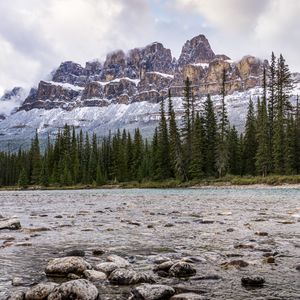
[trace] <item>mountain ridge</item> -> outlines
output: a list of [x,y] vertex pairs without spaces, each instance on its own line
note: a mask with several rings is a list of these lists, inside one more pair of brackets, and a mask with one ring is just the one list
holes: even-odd
[[[227,56],[223,54],[215,54],[205,36],[201,34],[185,42],[178,60],[173,58],[171,50],[164,47],[162,43],[154,42],[144,47],[131,49],[126,53],[120,49],[107,54],[105,61],[101,62],[97,60],[87,62],[84,67],[77,63],[69,61],[62,62],[51,74],[50,80],[41,80],[37,87],[31,89],[28,95],[18,102],[10,114],[0,114],[0,141],[13,141],[32,136],[36,128],[45,135],[56,130],[65,123],[83,128],[86,132],[95,130],[103,136],[109,130],[114,130],[118,128],[139,127],[151,134],[157,122],[158,103],[166,98],[169,90],[176,101],[176,110],[181,110],[180,100],[183,96],[184,81],[188,76],[191,81],[193,93],[196,102],[200,109],[201,103],[208,93],[212,95],[217,107],[221,88],[223,70],[226,70],[226,99],[233,124],[242,129],[242,117],[246,111],[246,106],[250,96],[255,97],[261,94],[262,75],[264,67],[269,66],[267,61],[248,55],[237,61],[233,61]],[[300,75],[295,74],[295,80],[300,83]],[[2,103],[8,103],[10,99],[2,99]],[[61,115],[61,119],[57,121],[56,114]],[[90,118],[86,112],[90,112]]]

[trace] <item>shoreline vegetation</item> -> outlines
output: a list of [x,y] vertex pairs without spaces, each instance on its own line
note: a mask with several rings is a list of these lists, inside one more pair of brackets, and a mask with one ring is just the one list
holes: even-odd
[[28,185],[27,187],[13,186],[0,186],[0,191],[11,191],[42,190],[69,190],[102,189],[158,189],[195,188],[193,189],[202,188],[230,188],[234,187],[238,188],[277,187],[291,187],[300,188],[300,175],[287,176],[271,175],[265,177],[257,176],[250,176],[238,177],[229,175],[221,178],[208,178],[201,180],[197,180],[182,182],[177,180],[155,181],[149,181],[139,182],[135,181],[127,182],[114,182],[103,184],[104,185],[90,184],[64,185],[51,185],[47,186],[35,185]]

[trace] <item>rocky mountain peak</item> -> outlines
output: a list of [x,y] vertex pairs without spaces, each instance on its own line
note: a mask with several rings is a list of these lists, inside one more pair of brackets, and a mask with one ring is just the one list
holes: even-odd
[[66,61],[62,63],[61,63],[59,67],[54,71],[53,75],[52,80],[56,82],[67,83],[79,85],[83,85],[82,84],[79,79],[80,76],[84,76],[85,74],[85,70],[80,64],[72,62],[73,61]]
[[6,91],[2,97],[0,99],[2,101],[8,101],[13,99],[15,100],[17,98],[21,98],[24,93],[24,92],[23,88],[19,87],[14,87],[12,90]]
[[197,63],[208,63],[214,59],[215,58],[215,54],[211,48],[211,47],[207,39],[204,35],[201,34],[187,41],[186,42],[182,49],[181,55],[180,56],[178,62],[179,67],[181,67],[188,64]]

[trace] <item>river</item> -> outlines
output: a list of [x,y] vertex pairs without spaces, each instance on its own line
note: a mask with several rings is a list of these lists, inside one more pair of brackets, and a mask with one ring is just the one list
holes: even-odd
[[[24,288],[45,279],[44,269],[49,259],[62,256],[67,250],[80,249],[86,251],[86,259],[93,264],[103,261],[106,254],[117,254],[128,259],[136,270],[151,270],[155,259],[162,256],[177,259],[187,257],[194,258],[197,275],[187,280],[156,277],[159,283],[182,287],[204,295],[208,299],[300,299],[300,272],[296,270],[296,265],[300,263],[300,189],[291,187],[279,188],[264,187],[254,188],[228,188],[175,189],[82,190],[60,191],[0,191],[0,214],[6,217],[16,216],[21,220],[22,230],[17,231],[7,230],[0,230],[0,300],[5,299],[10,292]],[[127,299],[130,287],[112,287],[108,284],[98,286],[103,299]],[[246,288],[241,285],[241,277],[247,275],[263,275],[267,283],[261,288]],[[222,264],[236,259],[245,261],[250,265],[242,268],[226,267]],[[93,256],[92,251],[97,248],[103,249],[106,253],[101,256]],[[12,286],[12,278],[21,278],[21,286]],[[266,255],[274,255],[275,263],[266,263]]]

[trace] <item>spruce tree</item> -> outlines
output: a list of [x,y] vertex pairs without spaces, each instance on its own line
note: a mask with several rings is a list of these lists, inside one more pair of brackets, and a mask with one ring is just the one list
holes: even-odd
[[187,77],[185,81],[184,94],[183,105],[184,109],[184,113],[182,117],[182,125],[181,129],[182,133],[182,140],[183,158],[185,173],[188,174],[189,164],[190,164],[191,152],[192,129],[192,97],[191,82],[188,77]]
[[165,115],[164,106],[164,100],[161,101],[160,116],[159,128],[158,137],[158,144],[159,166],[159,178],[163,180],[166,179],[170,178],[171,174],[170,155],[169,141],[167,124]]
[[228,140],[229,124],[226,106],[225,102],[226,92],[226,71],[224,68],[222,74],[221,103],[221,107],[218,113],[219,120],[218,129],[218,135],[216,155],[216,167],[220,178],[221,177],[226,173],[228,167],[229,154],[228,149]]
[[19,176],[18,182],[18,186],[22,188],[26,188],[28,184],[28,179],[27,174],[24,168],[22,168],[22,169]]
[[229,155],[228,164],[228,170],[229,174],[236,175],[240,175],[241,173],[241,147],[240,140],[238,136],[238,133],[234,125],[230,130],[229,132],[228,139],[228,146],[229,152],[228,150]]
[[180,135],[177,127],[176,120],[175,112],[173,107],[170,89],[169,92],[169,106],[168,110],[169,118],[169,135],[170,157],[170,162],[172,173],[175,177],[175,178],[183,180],[187,180],[187,175],[184,168],[183,156],[181,143],[180,139]]
[[270,159],[269,136],[268,117],[266,99],[266,94],[264,94],[262,100],[262,101],[258,107],[257,116],[257,143],[256,163],[256,167],[257,173],[262,175],[264,178],[270,170]]
[[204,148],[204,138],[205,138],[204,134],[203,121],[200,116],[197,112],[196,117],[194,123],[194,128],[192,134],[192,150],[191,161],[189,169],[190,178],[193,179],[199,179],[203,177],[204,171],[204,154],[203,156]]
[[245,127],[245,132],[243,144],[243,174],[250,175],[255,175],[256,168],[255,165],[255,161],[257,148],[256,129],[256,119],[255,115],[253,102],[251,98],[250,98],[247,115]]
[[205,150],[204,154],[205,162],[204,168],[206,176],[214,176],[216,172],[216,154],[217,126],[216,115],[215,115],[213,103],[209,94],[204,104],[204,114],[203,112],[205,137],[204,143],[205,145]]

